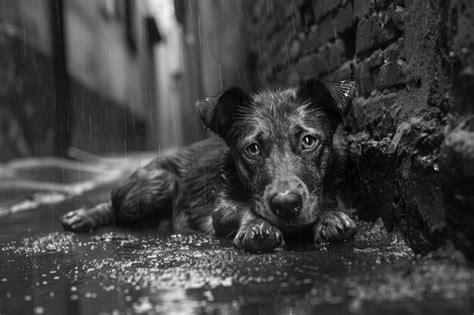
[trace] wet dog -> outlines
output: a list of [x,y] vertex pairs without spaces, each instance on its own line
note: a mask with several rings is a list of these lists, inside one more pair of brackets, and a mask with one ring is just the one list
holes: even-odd
[[288,236],[311,228],[314,244],[346,240],[356,232],[356,225],[349,215],[339,209],[336,200],[339,187],[342,183],[346,157],[346,148],[340,125],[343,115],[355,92],[355,84],[351,81],[332,83],[313,80],[297,88],[282,89],[249,94],[238,88],[229,88],[216,96],[196,103],[197,110],[205,126],[218,135],[181,149],[172,154],[158,157],[126,178],[113,189],[111,201],[87,210],[81,209],[69,212],[61,218],[65,229],[79,232],[113,224],[122,225],[153,219],[173,218],[175,229],[198,231],[224,238],[232,238],[236,247],[252,252],[267,252],[283,246]]

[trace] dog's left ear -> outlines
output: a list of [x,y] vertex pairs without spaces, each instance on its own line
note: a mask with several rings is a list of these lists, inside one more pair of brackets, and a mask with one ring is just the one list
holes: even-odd
[[350,102],[354,96],[356,91],[356,85],[355,81],[347,80],[336,82],[329,82],[318,80],[311,80],[302,84],[298,91],[298,96],[307,98],[309,97],[315,100],[317,104],[330,113],[334,114],[338,117],[342,117],[346,113],[347,113]]
[[231,87],[223,91],[218,95],[214,97],[206,98],[205,100],[197,101],[195,105],[201,119],[205,126],[223,138],[225,138],[229,132],[232,125],[240,112],[249,106],[250,102],[250,97],[246,92],[239,88],[235,87]]

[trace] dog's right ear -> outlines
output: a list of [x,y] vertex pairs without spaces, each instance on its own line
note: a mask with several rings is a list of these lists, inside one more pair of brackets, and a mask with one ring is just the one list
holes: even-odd
[[342,116],[347,113],[349,105],[356,92],[356,85],[355,81],[347,80],[336,82],[330,82],[314,79],[302,83],[298,91],[298,95],[302,97],[309,97],[314,99],[320,107],[324,109],[335,118],[342,119]]
[[231,87],[223,91],[218,95],[214,97],[207,98],[201,101],[197,101],[195,105],[201,119],[205,126],[223,138],[226,137],[232,125],[237,118],[236,116],[249,106],[250,102],[250,97],[246,92],[239,88],[235,87]]

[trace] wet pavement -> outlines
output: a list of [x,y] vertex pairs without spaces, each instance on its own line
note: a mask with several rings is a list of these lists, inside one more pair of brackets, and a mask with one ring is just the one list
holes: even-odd
[[347,312],[366,314],[449,314],[453,313],[472,314],[474,310],[474,270],[460,260],[449,259],[444,256],[425,258],[415,257],[397,233],[385,233],[380,222],[363,223],[355,239],[341,244],[318,249],[307,246],[292,247],[270,254],[249,254],[234,249],[229,241],[193,234],[172,234],[167,226],[137,229],[105,228],[89,234],[74,234],[62,230],[58,217],[70,210],[90,206],[107,199],[114,182],[136,164],[130,163],[125,167],[118,162],[93,166],[77,165],[65,171],[43,169],[28,173],[27,166],[37,168],[34,164],[18,164],[0,169],[0,314],[153,314],[157,313],[274,314],[338,313]]

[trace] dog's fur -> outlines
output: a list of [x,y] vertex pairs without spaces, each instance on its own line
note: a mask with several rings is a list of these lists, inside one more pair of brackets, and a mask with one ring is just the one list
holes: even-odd
[[189,229],[234,240],[235,246],[254,252],[269,251],[282,246],[287,235],[309,227],[313,228],[314,243],[318,244],[327,241],[339,241],[354,235],[356,226],[347,214],[336,208],[336,194],[342,179],[346,155],[341,129],[338,125],[355,91],[355,84],[349,80],[336,83],[310,81],[300,87],[261,92],[250,95],[238,88],[227,89],[217,96],[197,103],[196,107],[205,126],[218,135],[179,150],[175,153],[157,158],[125,179],[113,190],[111,203],[101,204],[92,209],[71,211],[62,218],[63,228],[77,232],[87,231],[103,226],[114,224],[122,225],[154,218],[173,218],[176,230]]

